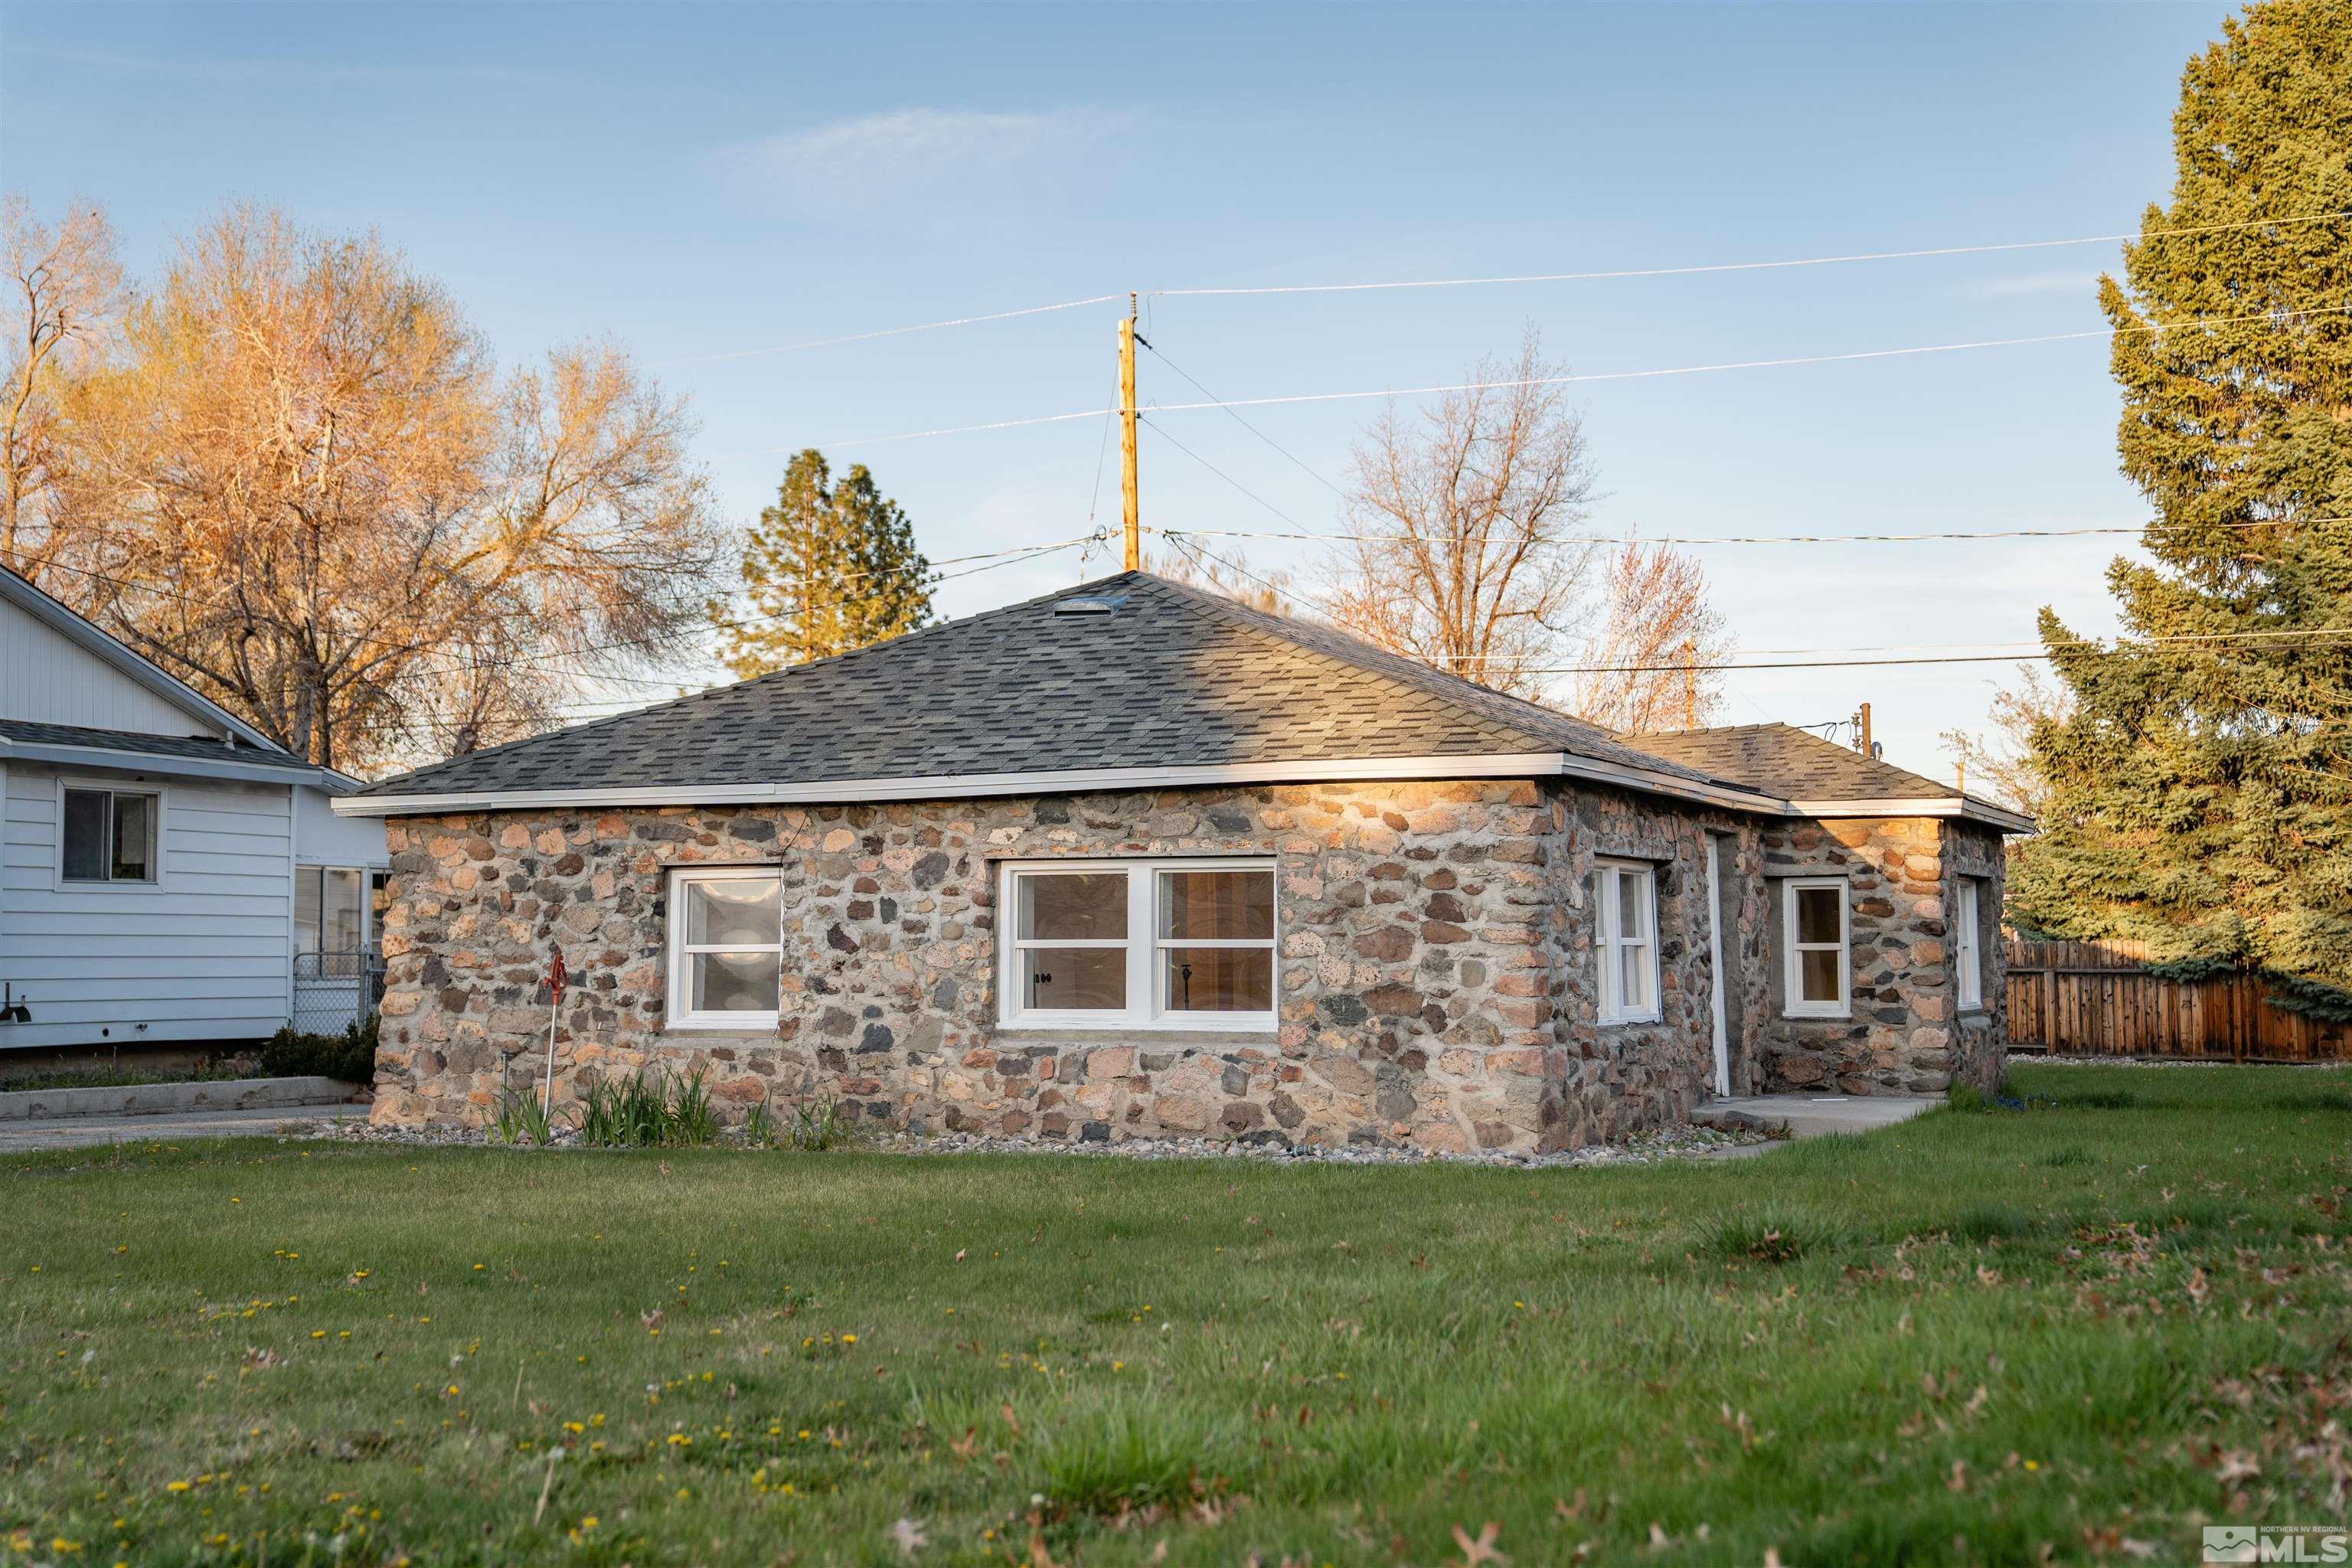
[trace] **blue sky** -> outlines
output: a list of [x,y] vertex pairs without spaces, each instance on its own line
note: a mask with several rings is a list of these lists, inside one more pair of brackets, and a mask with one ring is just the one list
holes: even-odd
[[[107,204],[140,270],[225,202],[252,198],[326,229],[374,226],[450,287],[509,362],[584,335],[614,338],[691,403],[729,515],[749,521],[800,446],[869,464],[935,557],[1072,537],[1118,510],[1115,460],[1095,499],[1102,420],[857,446],[853,439],[1102,407],[1111,392],[1113,305],[793,352],[709,357],[1120,290],[1364,281],[1697,265],[2124,233],[2171,182],[2168,124],[2182,62],[2220,30],[2221,5],[1371,7],[584,5],[8,5],[0,12],[0,177],[50,213],[77,193]],[[2105,342],[2088,341],[1576,386],[1604,494],[1594,526],[1661,537],[2128,525],[2146,512],[2116,471]],[[1340,294],[1146,299],[1144,335],[1223,398],[1442,384],[1534,327],[1571,371],[1596,374],[2100,329],[2092,286],[2116,247],[2097,246],[1680,278]],[[2127,538],[1697,548],[1744,653],[2024,639],[2045,602],[2087,631],[2113,626],[2101,571]],[[1264,502],[1145,432],[1144,521],[1203,529],[1334,529],[1332,492],[1221,412],[1164,414],[1167,430]],[[1947,775],[1937,731],[1980,724],[1999,665],[1752,671],[1735,677],[1726,721],[1840,719],[1870,700],[1891,761]],[[1338,481],[1375,401],[1250,409],[1248,418],[1314,472]],[[1076,580],[1076,551],[947,583],[941,604],[960,615]],[[1250,558],[1312,576],[1321,545],[1249,541]],[[1146,354],[1143,401],[1196,401],[1194,391]]]

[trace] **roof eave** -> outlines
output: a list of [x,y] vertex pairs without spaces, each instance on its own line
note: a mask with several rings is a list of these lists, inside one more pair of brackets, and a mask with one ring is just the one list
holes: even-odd
[[1908,798],[1797,799],[1789,803],[1796,815],[1819,818],[1964,817],[2012,833],[2032,833],[2038,829],[2034,818],[1978,799],[1958,795]]
[[420,795],[367,795],[337,798],[331,805],[339,815],[352,816],[446,816],[482,811],[740,805],[834,804],[1240,784],[1461,778],[1576,777],[1745,811],[1784,816],[1788,804],[1758,793],[1559,752],[1321,759],[1248,763],[1220,763],[698,786],[674,784],[576,789],[455,792]]

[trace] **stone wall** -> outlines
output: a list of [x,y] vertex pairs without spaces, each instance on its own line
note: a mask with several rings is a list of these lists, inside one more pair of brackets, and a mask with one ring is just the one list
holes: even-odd
[[[546,1066],[548,1009],[538,978],[560,942],[573,979],[558,1017],[555,1082],[560,1103],[609,1075],[699,1070],[730,1115],[767,1098],[827,1097],[870,1124],[1084,1141],[1167,1135],[1464,1149],[1556,1149],[1673,1122],[1713,1085],[1706,864],[1710,833],[1724,864],[1733,1092],[1790,1088],[1892,1092],[1998,1069],[1999,1016],[1953,1024],[1943,947],[1948,892],[1936,822],[1767,824],[1597,786],[1522,780],[1278,786],[836,806],[501,813],[394,820],[383,936],[387,977],[375,1119],[394,1125],[480,1121],[503,1089],[535,1086]],[[996,867],[1008,858],[1265,856],[1276,861],[1280,910],[1278,1027],[1252,1034],[1012,1030],[996,1024]],[[748,1035],[664,1029],[667,877],[678,866],[779,866],[784,958],[779,1027]],[[1853,874],[1856,1016],[1801,1024],[1778,1016],[1773,876],[1832,866]],[[1657,864],[1662,1016],[1654,1025],[1598,1025],[1589,879],[1595,855]],[[1985,833],[1965,842],[1998,873],[1998,839]],[[1987,949],[1988,997],[1998,997],[1997,942]]]
[[[1999,1081],[2003,1036],[2000,1017],[1998,942],[1984,944],[1984,981],[1989,1008],[1960,1016],[1951,966],[1950,936],[1958,874],[1986,875],[1983,907],[1997,911],[2000,894],[1998,836],[1938,817],[1771,822],[1762,829],[1763,869],[1769,884],[1764,968],[1769,1002],[1758,1044],[1765,1091],[1832,1089],[1848,1093],[1938,1093],[1958,1079],[1989,1089]],[[1853,1010],[1844,1019],[1790,1018],[1783,1015],[1780,878],[1831,873],[1849,878]]]
[[[532,1084],[545,1066],[547,1010],[534,985],[551,943],[562,942],[575,980],[557,1026],[557,1098],[572,1099],[600,1074],[705,1068],[723,1103],[828,1094],[862,1119],[908,1127],[1081,1139],[1197,1134],[1328,1143],[1360,1140],[1449,1150],[1543,1147],[1669,1118],[1696,1092],[1664,1068],[1570,1073],[1570,1053],[1594,1048],[1556,1020],[1554,959],[1562,952],[1554,867],[1569,812],[1534,781],[1319,785],[828,807],[504,814],[394,821],[384,938],[388,973],[377,1119],[396,1123],[479,1120],[503,1086]],[[995,1025],[995,864],[1004,858],[1263,854],[1276,860],[1281,914],[1279,1028],[1254,1035],[1015,1032]],[[663,1030],[666,877],[677,865],[782,865],[784,995],[775,1037]],[[1597,1107],[1603,1086],[1626,1103]]]

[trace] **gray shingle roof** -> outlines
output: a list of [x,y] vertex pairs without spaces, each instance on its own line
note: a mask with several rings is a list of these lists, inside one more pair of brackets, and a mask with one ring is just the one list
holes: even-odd
[[274,766],[304,773],[317,773],[317,767],[301,757],[254,745],[226,746],[218,737],[163,735],[93,729],[21,720],[0,720],[0,738],[19,744],[92,748],[163,757],[205,759],[252,766]]
[[[1454,678],[1313,623],[1270,616],[1144,573],[1128,573],[825,659],[623,715],[454,759],[372,785],[363,795],[407,796],[674,786],[686,805],[698,786],[822,784],[854,780],[1318,760],[1560,752],[1700,782],[1708,773],[1650,754],[1592,725]],[[1061,601],[1106,595],[1120,601],[1108,615],[1057,615]]]
[[1874,800],[1959,798],[1955,787],[1864,755],[1808,731],[1782,723],[1765,723],[1625,738],[1644,751],[1788,800]]

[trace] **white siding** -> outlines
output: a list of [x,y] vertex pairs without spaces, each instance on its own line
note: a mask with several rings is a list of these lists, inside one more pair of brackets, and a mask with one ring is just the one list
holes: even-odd
[[287,1020],[290,985],[292,791],[278,785],[69,770],[63,774],[156,790],[163,795],[161,887],[59,886],[58,826],[60,770],[16,761],[0,773],[0,972],[32,1011],[29,1024],[0,1024],[0,1048],[245,1038],[271,1034]]
[[388,863],[385,819],[335,816],[331,807],[332,796],[323,789],[303,784],[295,790],[295,837],[299,865],[361,867],[383,869]]
[[199,719],[117,670],[14,604],[0,599],[0,718],[143,733],[186,736],[211,732]]

